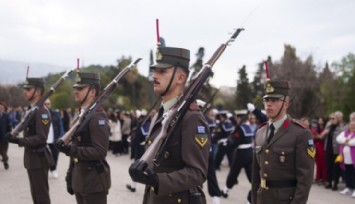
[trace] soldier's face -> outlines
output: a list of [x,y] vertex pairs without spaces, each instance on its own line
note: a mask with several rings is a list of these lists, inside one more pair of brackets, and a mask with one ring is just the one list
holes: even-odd
[[[89,86],[84,86],[86,87],[78,87],[74,88],[74,98],[75,102],[80,103],[85,102],[82,100],[84,100],[86,95],[89,90]],[[90,96],[90,94],[89,94],[87,98],[91,97]],[[92,89],[90,92],[91,92],[94,90]]]
[[34,93],[36,89],[34,88],[24,88],[23,91],[24,98],[27,100],[30,100]]
[[[281,97],[283,98],[266,98],[263,100],[264,106],[266,113],[267,117],[272,119],[275,120],[276,120],[284,116],[288,107],[288,103],[289,104],[287,99],[284,101],[283,99],[285,98]],[[279,115],[278,114],[280,110],[281,109],[282,109]],[[284,105],[282,107],[283,101],[284,103]]]
[[[173,73],[173,67],[169,67],[171,68],[156,68],[152,69],[153,73],[153,77],[154,83],[153,82],[154,91],[156,94],[160,94],[164,93],[170,81],[171,77]],[[173,86],[173,82],[172,85],[170,86]]]

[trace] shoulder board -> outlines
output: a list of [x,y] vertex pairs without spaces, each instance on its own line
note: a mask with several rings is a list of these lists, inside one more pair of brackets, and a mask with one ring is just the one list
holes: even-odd
[[188,109],[192,110],[199,111],[202,109],[195,103],[191,103],[190,106],[191,107]]
[[294,119],[291,120],[293,124],[295,124],[300,127],[304,129],[306,128],[298,121]]
[[95,112],[100,112],[104,110],[102,107],[103,106],[99,106],[96,110]]
[[264,122],[260,124],[259,123],[258,129],[266,125],[267,125],[267,121],[265,122]]

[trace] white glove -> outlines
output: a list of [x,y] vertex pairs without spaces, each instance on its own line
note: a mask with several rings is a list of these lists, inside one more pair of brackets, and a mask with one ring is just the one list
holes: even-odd
[[255,109],[255,105],[251,103],[248,103],[247,106],[247,108],[249,112],[253,112]]

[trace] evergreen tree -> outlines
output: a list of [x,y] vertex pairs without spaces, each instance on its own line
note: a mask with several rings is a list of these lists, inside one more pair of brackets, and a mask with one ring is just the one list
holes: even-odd
[[238,81],[237,79],[236,97],[235,102],[236,100],[236,108],[239,109],[245,109],[248,102],[251,102],[251,89],[249,83],[249,81],[246,70],[246,66],[245,65],[238,71],[239,77]]

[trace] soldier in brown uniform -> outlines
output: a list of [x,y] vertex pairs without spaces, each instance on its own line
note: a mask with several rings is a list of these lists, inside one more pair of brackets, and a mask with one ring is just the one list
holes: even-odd
[[[102,108],[98,108],[90,120],[83,129],[74,136],[72,144],[63,144],[60,139],[56,144],[56,145],[60,151],[71,157],[70,164],[66,177],[67,187],[67,191],[71,194],[75,194],[76,200],[78,204],[106,204],[108,191],[111,183],[110,176],[110,169],[106,159],[109,142],[109,133],[108,119]],[[100,88],[100,76],[95,73],[79,73],[76,84],[73,85],[75,97],[75,101],[81,105],[81,111],[88,108],[92,104],[99,92]]]
[[[29,122],[28,126],[24,130],[24,138],[9,137],[9,142],[17,144],[25,147],[24,154],[24,167],[27,169],[33,202],[35,204],[50,204],[48,177],[48,172],[50,167],[54,162],[46,143],[50,125],[50,115],[48,110],[44,106],[40,106],[34,114],[34,119]],[[44,80],[41,78],[27,78],[27,82],[23,85],[24,93],[24,97],[30,102],[32,107],[39,101],[44,91]]]
[[[145,204],[157,204],[162,203],[166,204],[175,203],[188,203],[192,204],[206,203],[205,197],[200,187],[206,179],[208,167],[208,160],[210,145],[210,137],[208,125],[203,115],[199,110],[197,105],[192,105],[177,125],[176,129],[170,139],[164,157],[159,166],[155,166],[151,168],[147,168],[147,163],[141,160],[138,160],[132,164],[129,170],[130,175],[134,181],[146,184],[146,187],[143,202]],[[153,119],[151,131],[146,142],[147,147],[152,143],[161,130],[162,122],[164,116],[163,112],[166,112],[177,103],[178,97],[182,94],[189,72],[189,50],[180,48],[164,47],[159,47],[157,53],[156,64],[151,66],[153,72],[154,86],[154,93],[162,95],[162,104],[158,116]]]
[[313,178],[314,170],[314,162],[315,150],[311,133],[301,125],[287,115],[286,112],[289,105],[289,98],[288,93],[290,84],[286,81],[267,81],[265,88],[266,95],[263,98],[264,105],[268,121],[260,126],[256,134],[255,149],[253,160],[252,187],[252,204],[290,203],[295,204],[304,204],[307,202]]

